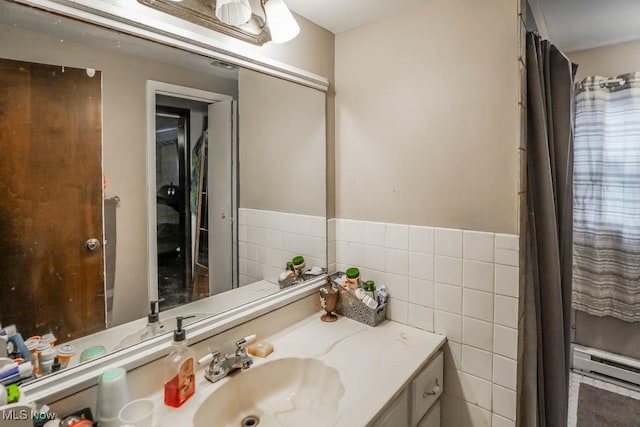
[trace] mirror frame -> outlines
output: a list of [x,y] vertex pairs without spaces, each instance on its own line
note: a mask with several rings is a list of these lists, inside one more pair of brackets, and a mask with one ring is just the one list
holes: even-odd
[[[324,92],[328,92],[329,82],[327,78],[306,71],[259,55],[243,46],[230,44],[227,36],[173,17],[147,13],[150,9],[137,2],[118,0],[111,2],[97,2],[93,0],[9,0],[18,3],[114,30],[263,73]],[[106,370],[118,367],[131,370],[169,354],[172,339],[171,334],[164,334],[143,342],[27,384],[21,388],[27,402],[43,401],[48,402],[55,401],[96,385],[98,376]],[[325,283],[326,274],[313,280],[202,320],[186,327],[191,344],[201,341],[313,294]],[[146,13],[139,13],[136,7],[145,8]]]
[[124,0],[115,0],[108,2],[89,0],[9,0],[110,29],[119,31],[162,44],[256,71],[316,89],[324,92],[328,92],[329,82],[327,78],[258,54],[241,42],[233,43],[233,39],[225,35],[152,9],[137,2],[128,2]]

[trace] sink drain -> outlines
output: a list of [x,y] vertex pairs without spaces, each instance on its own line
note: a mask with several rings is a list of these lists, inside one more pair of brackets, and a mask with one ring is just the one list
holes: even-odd
[[241,422],[241,427],[255,427],[259,425],[260,420],[258,417],[254,416],[246,416]]

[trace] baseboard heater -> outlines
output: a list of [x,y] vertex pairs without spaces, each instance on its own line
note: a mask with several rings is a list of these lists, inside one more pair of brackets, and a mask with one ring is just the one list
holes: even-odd
[[589,374],[595,374],[634,385],[640,387],[640,361],[636,359],[623,356],[601,350],[574,344],[572,346],[573,370]]

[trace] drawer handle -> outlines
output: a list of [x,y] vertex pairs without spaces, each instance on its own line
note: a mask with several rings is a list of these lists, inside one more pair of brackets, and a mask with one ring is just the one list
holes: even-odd
[[436,395],[441,391],[438,381],[437,377],[435,382],[436,384],[432,391],[427,391],[423,392],[423,399],[425,399],[430,396],[434,396]]

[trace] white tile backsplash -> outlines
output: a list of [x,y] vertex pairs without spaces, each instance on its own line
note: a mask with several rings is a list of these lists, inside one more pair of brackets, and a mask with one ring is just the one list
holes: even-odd
[[386,271],[397,274],[407,276],[409,268],[409,255],[408,251],[404,250],[392,249],[386,249]]
[[434,280],[434,259],[433,255],[429,254],[420,253],[414,252],[409,252],[409,276],[415,278],[427,280]]
[[444,283],[460,286],[462,285],[463,268],[462,259],[445,256],[441,256],[435,255],[435,264],[434,281]]
[[350,266],[358,266],[366,279],[375,280],[377,285],[386,285],[390,293],[389,318],[418,328],[446,335],[448,341],[445,347],[445,393],[442,399],[443,411],[443,425],[500,426],[512,426],[515,413],[515,371],[517,355],[518,261],[518,236],[468,230],[338,219],[328,225],[329,241],[334,235],[336,269],[343,271]]
[[405,301],[409,301],[416,302],[409,299],[409,278],[406,276],[399,275],[392,273],[386,273],[386,281],[381,283],[385,283],[389,292],[389,294],[394,296],[391,298],[396,298]]
[[515,266],[517,267],[519,264],[519,252],[516,250],[505,249],[495,248],[495,260],[496,264],[499,264]]
[[515,427],[515,421],[500,416],[494,413],[492,417],[492,427]]
[[442,255],[452,257],[457,257],[461,258],[463,254],[463,231],[461,230],[441,228],[435,228],[435,255]]
[[519,271],[518,267],[495,264],[495,293],[501,295],[513,297],[518,297],[519,289]]
[[448,340],[444,347],[444,363],[445,369],[462,370],[461,357],[462,345]]
[[495,353],[515,360],[517,357],[518,331],[514,328],[510,328],[498,325],[494,325],[494,345],[493,352]]
[[408,250],[409,240],[409,225],[391,224],[386,224],[386,247],[395,249]]
[[471,346],[490,352],[492,352],[493,346],[493,325],[492,323],[465,317],[463,317],[463,344]]
[[493,302],[494,294],[487,292],[479,291],[472,289],[463,289],[463,313],[465,317],[468,317],[482,320],[493,323],[494,313],[493,306],[494,300]]
[[430,254],[434,254],[434,228],[430,227],[414,226],[409,226],[409,250],[413,252],[417,252]]
[[492,233],[471,231],[465,230],[463,233],[463,257],[466,259],[489,262],[494,262],[494,234]]
[[462,370],[467,373],[471,374],[490,381],[492,380],[492,353],[465,345],[462,345]]
[[492,409],[492,382],[463,372],[460,373],[461,379],[462,391],[464,399],[468,402],[489,410]]
[[463,287],[490,292],[494,292],[494,268],[495,264],[492,263],[463,259]]
[[518,325],[517,321],[518,309],[518,299],[499,295],[495,295],[495,305],[494,314],[495,312],[494,322],[497,324],[517,329]]
[[[238,232],[239,242],[238,259],[240,280],[241,286],[259,280],[265,280],[277,283],[279,275],[285,268],[287,262],[297,255],[304,256],[307,266],[327,267],[327,244],[325,240],[328,226],[330,231],[335,228],[335,221],[331,221],[327,224],[326,218],[322,217],[253,209],[239,208],[238,213]],[[341,251],[348,252],[347,247],[338,248],[331,243],[329,252]]]
[[386,224],[377,222],[365,222],[365,244],[375,246],[381,247],[385,247],[386,237]]
[[365,245],[365,259],[364,266],[367,268],[376,270],[381,271],[385,271],[386,267],[386,254],[385,249],[381,247]]
[[426,280],[414,278],[409,277],[409,301],[416,304],[431,308],[434,308],[434,282]]
[[519,251],[519,238],[517,235],[503,234],[495,234],[495,248],[514,250]]
[[439,283],[435,282],[435,295],[434,300],[436,309],[456,314],[462,314],[462,288],[446,284]]
[[516,410],[516,392],[495,384],[493,386],[493,412],[510,420],[515,420]]
[[434,332],[445,335],[449,341],[460,343],[462,342],[462,316],[448,312],[442,311],[436,309],[434,313]]
[[511,390],[516,390],[516,380],[517,370],[516,361],[494,354],[493,359],[493,383],[497,384]]
[[432,332],[434,331],[434,309],[424,307],[420,305],[409,303],[408,306],[408,324],[417,328],[425,330]]
[[336,240],[339,240],[357,243],[364,243],[365,229],[365,223],[361,221],[350,220],[342,219],[336,219]]
[[408,320],[408,303],[394,298],[390,298],[389,305],[387,315],[391,320],[406,324],[407,324]]

